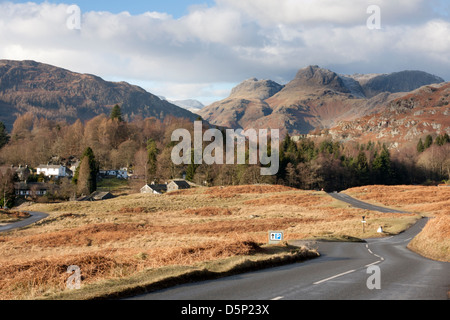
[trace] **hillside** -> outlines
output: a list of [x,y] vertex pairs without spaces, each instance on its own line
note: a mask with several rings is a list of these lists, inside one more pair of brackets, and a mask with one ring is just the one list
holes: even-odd
[[[332,240],[382,236],[375,231],[381,223],[388,225],[386,232],[397,233],[415,221],[419,216],[384,213],[368,213],[361,209],[351,208],[336,201],[324,192],[306,191],[275,185],[247,185],[209,188],[197,188],[170,193],[160,196],[148,194],[133,194],[99,202],[68,202],[56,204],[34,204],[25,210],[49,212],[49,218],[31,228],[6,234],[0,238],[0,274],[4,280],[0,282],[0,299],[36,299],[45,294],[73,294],[64,289],[67,266],[76,264],[83,271],[82,288],[73,293],[86,299],[100,296],[106,292],[120,292],[125,284],[131,287],[142,287],[144,282],[159,281],[164,277],[173,277],[176,271],[203,270],[212,264],[224,268],[233,260],[235,264],[250,260],[270,257],[265,246],[269,230],[284,230],[286,241],[323,238]],[[363,234],[359,222],[363,214],[368,215],[367,231]],[[141,281],[132,281],[140,276]],[[97,285],[108,282],[108,286]]]
[[450,83],[442,83],[444,84],[433,85],[422,87],[392,101],[388,103],[386,107],[377,114],[369,115],[353,121],[343,121],[328,131],[334,138],[341,140],[355,140],[363,142],[372,141],[387,141],[396,143],[400,143],[410,141],[418,141],[420,137],[430,134],[450,134]]
[[223,126],[249,128],[281,128],[283,133],[288,132],[292,134],[305,134],[316,128],[330,128],[336,125],[341,121],[352,120],[371,114],[378,113],[391,101],[404,95],[408,92],[424,85],[445,82],[441,78],[419,71],[406,71],[389,74],[354,75],[350,76],[338,74],[332,71],[316,66],[309,66],[298,71],[294,79],[284,86],[275,83],[269,80],[259,81],[255,79],[246,80],[233,89],[229,97],[204,108],[200,113],[203,118],[213,124]]
[[51,119],[66,120],[73,123],[76,119],[87,120],[103,113],[108,114],[116,103],[120,105],[125,119],[131,119],[136,116],[163,118],[168,115],[196,120],[197,116],[186,110],[161,99],[139,87],[123,82],[108,82],[94,75],[77,73],[53,66],[32,61],[22,61],[0,60],[0,119],[10,130],[17,115],[31,112],[35,115]]

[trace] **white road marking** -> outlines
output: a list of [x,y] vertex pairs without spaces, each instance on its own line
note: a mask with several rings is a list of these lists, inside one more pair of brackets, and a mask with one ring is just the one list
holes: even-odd
[[284,298],[283,296],[281,296],[271,299],[272,301],[276,301],[280,300]]
[[312,284],[317,285],[333,279],[349,274],[354,272],[357,270],[351,270],[346,272],[327,278],[322,280],[314,283]]
[[364,267],[369,267],[373,265],[375,265],[381,262],[381,260],[377,261],[373,263],[367,265]]

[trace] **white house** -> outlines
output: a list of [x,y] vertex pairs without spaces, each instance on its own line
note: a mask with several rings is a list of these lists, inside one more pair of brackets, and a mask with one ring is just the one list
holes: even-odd
[[61,165],[40,165],[37,169],[37,173],[38,175],[42,173],[43,174],[48,177],[64,177],[68,176],[68,171],[66,167]]

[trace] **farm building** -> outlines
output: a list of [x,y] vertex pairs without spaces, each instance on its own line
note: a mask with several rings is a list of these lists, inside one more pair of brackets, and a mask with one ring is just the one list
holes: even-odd
[[172,180],[167,186],[167,191],[169,192],[179,190],[188,189],[191,187],[189,183],[187,181],[183,180]]
[[151,194],[149,193],[158,194],[162,194],[166,192],[167,192],[168,187],[167,184],[148,184],[146,185],[140,189],[140,192],[143,194]]

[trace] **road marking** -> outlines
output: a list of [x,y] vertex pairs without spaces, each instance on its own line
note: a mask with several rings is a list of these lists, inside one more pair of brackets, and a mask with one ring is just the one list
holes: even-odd
[[323,283],[336,278],[352,273],[356,271],[357,270],[351,270],[346,272],[327,278],[322,280],[314,283],[312,284],[317,285]]
[[281,296],[271,299],[272,301],[276,301],[280,300],[284,298],[283,296]]
[[375,265],[381,262],[381,260],[377,261],[373,263],[367,265],[364,267],[369,267],[373,265]]

